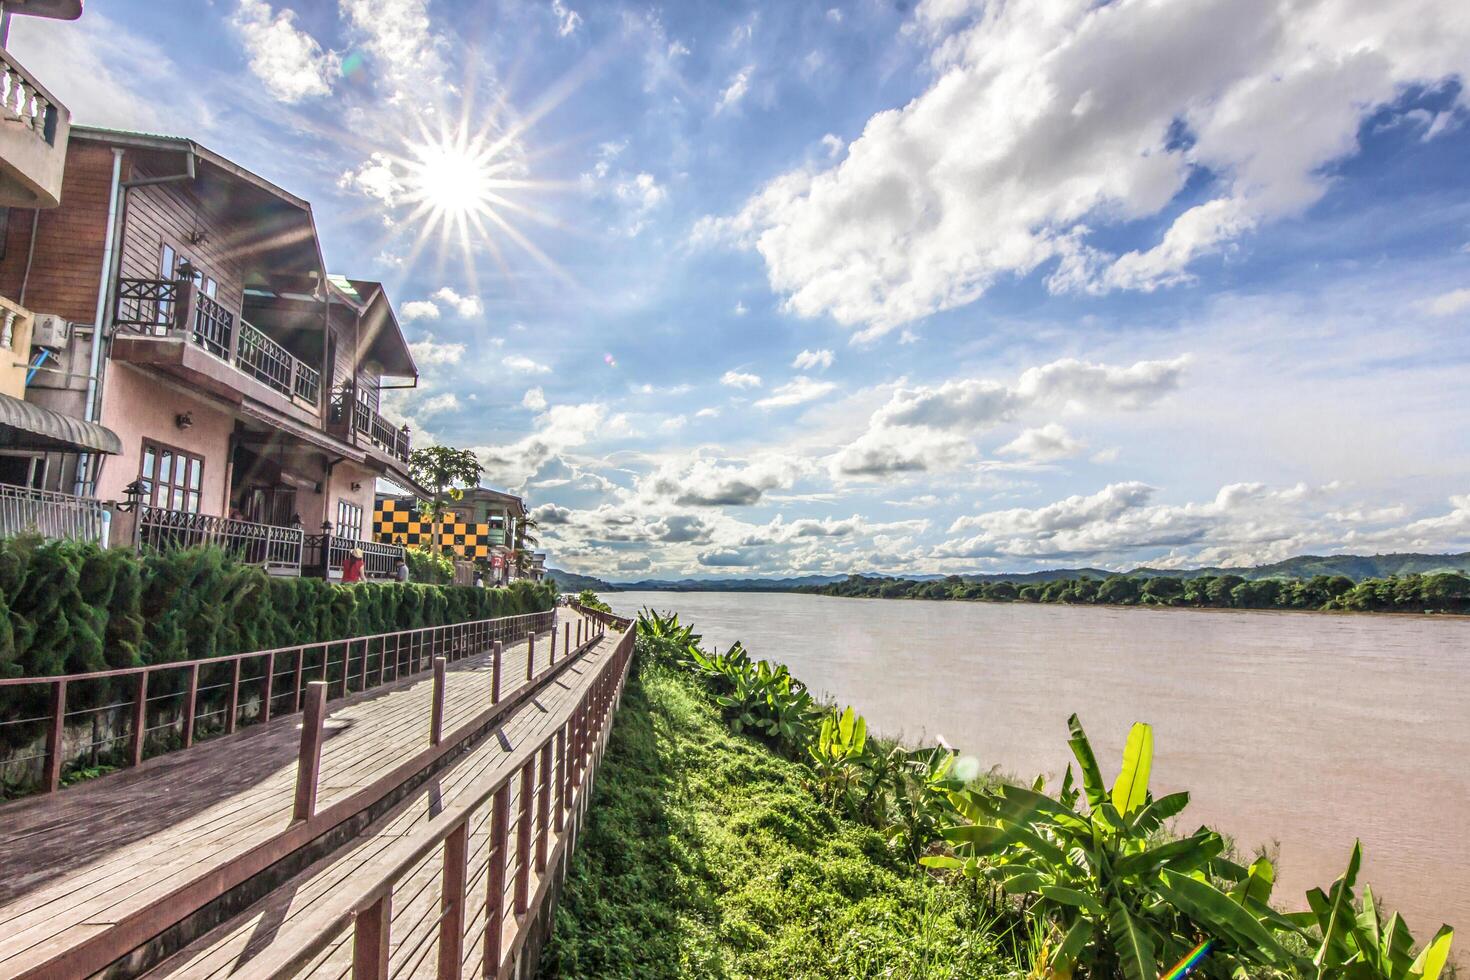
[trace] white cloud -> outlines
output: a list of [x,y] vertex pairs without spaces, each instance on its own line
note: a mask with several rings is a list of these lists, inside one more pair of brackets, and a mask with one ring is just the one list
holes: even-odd
[[739,104],[748,91],[753,66],[746,66],[734,74],[715,106],[714,111],[717,115]]
[[429,300],[414,300],[403,304],[399,311],[401,319],[405,322],[412,322],[418,320],[434,320],[439,318],[441,314],[439,307],[433,302]]
[[813,350],[803,349],[795,358],[792,363],[792,367],[799,370],[809,370],[819,368],[823,369],[830,368],[834,361],[834,353],[829,349]]
[[542,468],[559,460],[563,454],[586,444],[592,435],[601,431],[616,430],[624,424],[619,418],[609,418],[606,407],[597,403],[553,406],[536,418],[537,429],[513,443],[475,448],[485,467],[485,477],[491,484],[512,488],[522,487]]
[[550,373],[550,367],[523,355],[513,354],[503,358],[502,363],[505,367],[515,372],[531,374],[543,374]]
[[475,295],[461,295],[450,287],[443,286],[433,294],[434,298],[443,302],[451,307],[463,318],[470,318],[478,316],[483,313],[484,307],[479,297]]
[[750,506],[758,503],[768,490],[790,488],[807,467],[802,461],[792,456],[773,454],[744,461],[725,459],[715,460],[697,455],[666,460],[650,474],[638,481],[637,489],[645,500],[671,502],[677,505],[695,507]]
[[742,301],[737,301],[733,309],[734,316],[743,316],[748,313],[748,309]]
[[873,427],[834,455],[829,466],[834,479],[855,478],[876,478],[946,469],[954,466],[973,455],[973,446],[962,436],[927,428],[908,429],[902,428]]
[[294,11],[283,9],[273,14],[270,4],[262,0],[240,0],[230,23],[243,40],[251,71],[274,97],[282,102],[293,103],[329,94],[338,71],[339,59],[335,54],[323,50],[315,38],[298,28]]
[[1072,437],[1063,426],[1055,423],[1049,423],[1039,428],[1028,428],[1010,442],[1000,447],[997,451],[1002,454],[1019,456],[1032,461],[1047,462],[1078,456],[1087,448],[1085,443]]
[[[915,27],[932,41],[935,81],[908,105],[875,114],[840,163],[776,176],[733,217],[702,222],[696,239],[722,234],[758,251],[789,310],[804,317],[830,315],[867,339],[935,312],[968,304],[1002,278],[1048,269],[1052,290],[1154,289],[1184,280],[1201,257],[1225,250],[1251,230],[1303,211],[1323,196],[1332,178],[1329,163],[1356,154],[1360,121],[1416,84],[1432,88],[1448,78],[1470,76],[1470,7],[1459,0],[1406,0],[1390,5],[1351,0],[1216,0],[1159,4],[1145,0],[998,0],[988,3],[926,4]],[[1149,220],[1163,226],[1156,243],[1119,257],[1091,243],[1093,227]],[[1186,184],[1206,194],[1205,200],[1168,217]]]
[[459,343],[440,343],[431,336],[427,336],[422,340],[409,343],[410,351],[415,361],[420,367],[431,366],[442,366],[459,363],[466,349],[466,345]]
[[833,134],[830,133],[823,136],[821,140],[822,145],[826,149],[829,159],[834,159],[840,155],[846,145],[845,141]]
[[452,411],[458,411],[461,407],[461,403],[455,394],[451,392],[445,392],[425,399],[419,404],[418,409],[420,413],[427,415]]
[[761,386],[762,380],[758,375],[732,370],[727,370],[720,379],[720,383],[729,387],[742,388],[757,388]]
[[659,426],[661,430],[668,432],[675,432],[685,427],[688,421],[687,417],[681,415],[677,416],[671,416],[661,421]]
[[1463,288],[1450,291],[1428,299],[1421,304],[1424,311],[1434,316],[1443,317],[1453,316],[1470,309],[1470,288]]
[[428,0],[339,0],[340,11],[359,46],[370,57],[374,70],[371,75],[393,105],[403,104],[420,97],[424,91],[443,91],[445,71],[444,53],[448,41],[432,31],[428,10]]
[[714,418],[720,415],[719,409],[711,407],[707,407],[699,410],[695,413],[696,418]]
[[538,412],[545,410],[547,406],[547,401],[542,388],[538,386],[528,389],[523,396],[522,403],[523,407]]
[[374,152],[356,168],[342,173],[337,182],[339,188],[356,191],[389,207],[396,205],[404,197],[408,190],[405,180],[388,155],[380,152]]
[[815,380],[806,376],[797,376],[789,382],[774,389],[771,395],[755,402],[757,407],[765,408],[788,407],[816,400],[828,394],[837,387],[835,383]]
[[560,0],[552,0],[552,11],[557,20],[559,36],[566,37],[575,32],[582,23],[582,18],[580,14],[567,6]]

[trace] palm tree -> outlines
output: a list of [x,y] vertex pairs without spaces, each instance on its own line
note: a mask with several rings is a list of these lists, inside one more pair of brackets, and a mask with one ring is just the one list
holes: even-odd
[[531,566],[532,558],[532,550],[539,543],[539,539],[534,533],[539,527],[539,523],[527,515],[517,522],[515,532],[512,559],[518,571],[524,575]]

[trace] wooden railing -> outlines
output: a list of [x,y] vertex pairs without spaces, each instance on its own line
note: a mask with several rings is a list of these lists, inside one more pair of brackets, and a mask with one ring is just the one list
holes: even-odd
[[304,536],[302,529],[260,524],[248,521],[180,511],[148,505],[140,505],[137,522],[137,543],[142,547],[162,551],[205,545],[217,545],[241,563],[260,565],[273,572],[300,575],[302,571]]
[[105,545],[107,534],[106,508],[96,499],[0,483],[0,537],[33,534],[49,539],[66,539],[86,541]]
[[[451,661],[496,649],[494,701],[500,697],[498,645],[550,630],[555,625],[555,610],[544,612],[325,641],[218,657],[60,676],[0,678],[0,691],[18,691],[11,703],[17,717],[0,721],[3,743],[23,745],[45,732],[45,751],[4,760],[5,766],[41,762],[39,788],[48,793],[59,789],[64,762],[106,759],[137,766],[153,755],[191,746],[203,734],[229,734],[243,725],[268,723],[273,716],[301,711],[311,681],[322,683],[324,696],[343,697],[429,670],[436,657]],[[66,738],[68,729],[108,730],[111,716],[125,714],[124,732],[77,744]]]
[[[538,742],[524,742],[514,748],[510,767],[499,767],[467,788],[420,831],[403,837],[373,857],[375,872],[365,884],[336,889],[314,903],[310,921],[248,963],[249,976],[291,977],[351,931],[352,977],[357,980],[388,978],[395,891],[419,880],[414,871],[439,851],[440,916],[427,935],[438,940],[435,976],[455,979],[466,975],[466,961],[479,960],[476,977],[508,978],[529,935],[529,927],[556,877],[553,873],[573,842],[628,673],[633,650],[633,632],[626,631],[564,721]],[[472,867],[479,864],[472,854],[472,829],[488,823],[489,835],[484,874],[484,929],[473,939],[481,945],[479,957],[465,955],[467,912],[480,903],[468,896]],[[311,752],[310,723],[303,730],[303,759]],[[587,640],[589,646],[601,639],[598,631]],[[514,813],[511,809],[512,793],[518,797]]]

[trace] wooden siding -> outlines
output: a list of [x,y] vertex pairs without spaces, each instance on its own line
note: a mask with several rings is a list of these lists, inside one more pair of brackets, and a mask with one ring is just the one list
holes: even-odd
[[[26,289],[25,306],[32,311],[57,314],[72,322],[91,323],[95,320],[98,287],[101,279],[112,163],[111,148],[84,141],[70,142],[63,185],[63,205],[39,212],[35,253]],[[0,261],[0,292],[18,301],[29,248],[33,212],[28,209],[11,209],[5,239],[5,255]]]
[[[128,192],[120,270],[122,277],[154,278],[160,275],[160,257],[163,244],[169,244],[180,259],[187,258],[198,270],[218,283],[217,301],[238,317],[242,306],[244,269],[221,245],[232,237],[225,225],[202,210],[197,197],[187,181],[133,188]],[[167,176],[138,168],[133,175],[138,178]],[[196,230],[205,236],[203,243],[191,244],[190,237]]]

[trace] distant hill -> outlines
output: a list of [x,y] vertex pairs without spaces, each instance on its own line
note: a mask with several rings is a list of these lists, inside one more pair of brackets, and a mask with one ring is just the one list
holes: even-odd
[[[1286,578],[1308,579],[1318,575],[1343,575],[1355,581],[1389,576],[1454,571],[1470,574],[1470,552],[1438,555],[1413,553],[1370,555],[1300,556],[1269,564],[1241,568],[1207,567],[1188,569],[1156,569],[1144,565],[1125,573],[1136,576],[1190,578],[1205,575],[1235,574],[1247,579]],[[788,591],[801,587],[821,586],[846,580],[848,575],[811,575],[791,577],[660,580],[654,579],[612,583],[597,578],[550,568],[547,575],[556,579],[562,592],[575,592],[590,588],[597,591]],[[1075,567],[1026,572],[1000,573],[962,573],[960,577],[969,582],[1006,581],[1028,583],[1087,577],[1101,580],[1118,573],[1093,567]],[[935,574],[903,576],[907,581],[927,581],[946,577]],[[894,577],[872,574],[863,577],[877,579]]]
[[578,593],[586,589],[591,589],[598,592],[609,591],[614,591],[614,587],[605,581],[594,577],[558,569],[548,568],[546,572],[547,577],[555,581],[561,593]]

